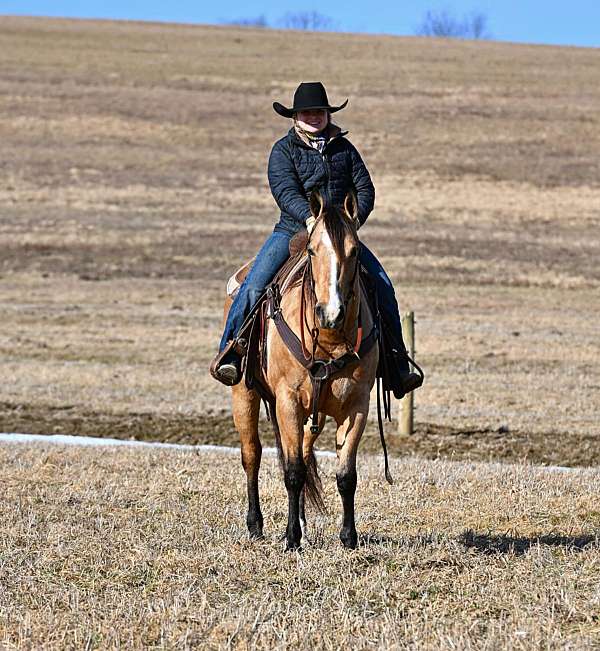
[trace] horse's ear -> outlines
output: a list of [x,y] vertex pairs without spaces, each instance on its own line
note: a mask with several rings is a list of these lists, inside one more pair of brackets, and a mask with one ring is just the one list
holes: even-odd
[[353,189],[347,193],[347,194],[344,200],[344,212],[348,219],[355,223],[358,219],[358,204],[356,194]]
[[311,213],[314,217],[318,217],[321,213],[323,209],[323,199],[319,190],[313,190],[310,194],[309,201],[309,205]]

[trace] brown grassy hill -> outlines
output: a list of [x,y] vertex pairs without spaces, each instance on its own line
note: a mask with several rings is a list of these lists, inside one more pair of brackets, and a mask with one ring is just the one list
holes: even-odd
[[[391,272],[402,306],[417,311],[418,356],[428,371],[428,383],[418,394],[419,437],[395,446],[428,454],[523,457],[585,464],[600,460],[595,444],[600,380],[597,317],[599,301],[600,123],[599,50],[391,37],[140,23],[2,17],[0,23],[0,139],[2,168],[0,238],[0,358],[7,381],[2,385],[0,423],[3,429],[79,431],[201,440],[231,438],[226,391],[207,378],[206,367],[217,342],[223,280],[239,262],[255,253],[277,216],[266,182],[266,161],[271,145],[290,125],[270,109],[274,98],[288,104],[299,80],[323,79],[334,103],[350,97],[349,106],[336,117],[363,154],[377,187],[376,208],[363,235]],[[509,436],[495,434],[500,425],[509,425]]]
[[2,444],[3,498],[0,504],[1,540],[0,638],[5,649],[309,649],[502,649],[533,650],[596,649],[600,631],[598,593],[600,559],[598,495],[600,474],[596,468],[561,473],[536,467],[406,459],[391,462],[396,485],[385,485],[378,460],[361,458],[357,508],[360,547],[350,553],[338,543],[340,507],[331,459],[321,461],[328,514],[308,514],[309,541],[302,554],[284,554],[280,537],[286,525],[286,493],[274,458],[264,458],[261,483],[266,540],[247,541],[242,466],[230,455],[161,450],[73,448]]

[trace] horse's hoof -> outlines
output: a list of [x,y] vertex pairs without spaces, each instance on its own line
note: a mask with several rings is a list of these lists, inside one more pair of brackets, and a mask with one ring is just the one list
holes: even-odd
[[285,540],[286,542],[285,551],[301,551],[301,545],[302,539],[300,533],[295,531],[296,535],[290,535],[286,533]]
[[264,535],[262,529],[263,528],[252,528],[254,529],[249,529],[249,536],[250,540],[260,540],[264,539]]
[[340,539],[345,549],[356,549],[358,544],[358,538],[356,532],[343,531],[340,534]]

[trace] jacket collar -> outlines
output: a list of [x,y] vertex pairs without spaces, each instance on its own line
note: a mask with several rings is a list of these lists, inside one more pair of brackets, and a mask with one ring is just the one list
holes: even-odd
[[[327,128],[329,137],[325,146],[327,147],[332,140],[346,135],[349,131],[344,131],[338,126],[332,123],[330,123]],[[309,148],[314,150],[314,148],[307,139],[297,132],[294,126],[288,132],[290,138],[297,143]]]

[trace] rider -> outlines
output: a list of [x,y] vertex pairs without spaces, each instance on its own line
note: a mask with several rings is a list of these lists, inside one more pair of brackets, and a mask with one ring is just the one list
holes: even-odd
[[[311,214],[307,197],[311,190],[320,189],[334,205],[342,205],[348,191],[355,190],[358,202],[358,220],[363,225],[373,208],[375,191],[368,171],[356,148],[344,137],[347,133],[331,122],[331,114],[344,108],[349,100],[338,106],[330,106],[324,86],[319,82],[300,83],[295,93],[292,108],[287,108],[277,102],[272,103],[274,110],[281,116],[293,119],[293,126],[286,135],[273,145],[268,164],[268,180],[273,195],[281,211],[280,219],[259,252],[229,311],[218,353],[211,365],[211,372],[216,379],[227,385],[234,385],[241,380],[241,356],[233,347],[233,341],[247,316],[277,272],[289,256],[289,242],[293,235],[305,227],[311,231],[315,221]],[[391,282],[380,263],[362,242],[358,259],[375,280],[378,301],[391,343],[393,360],[392,385],[394,395],[399,398],[421,385],[422,378],[410,370],[403,341],[398,307]]]

